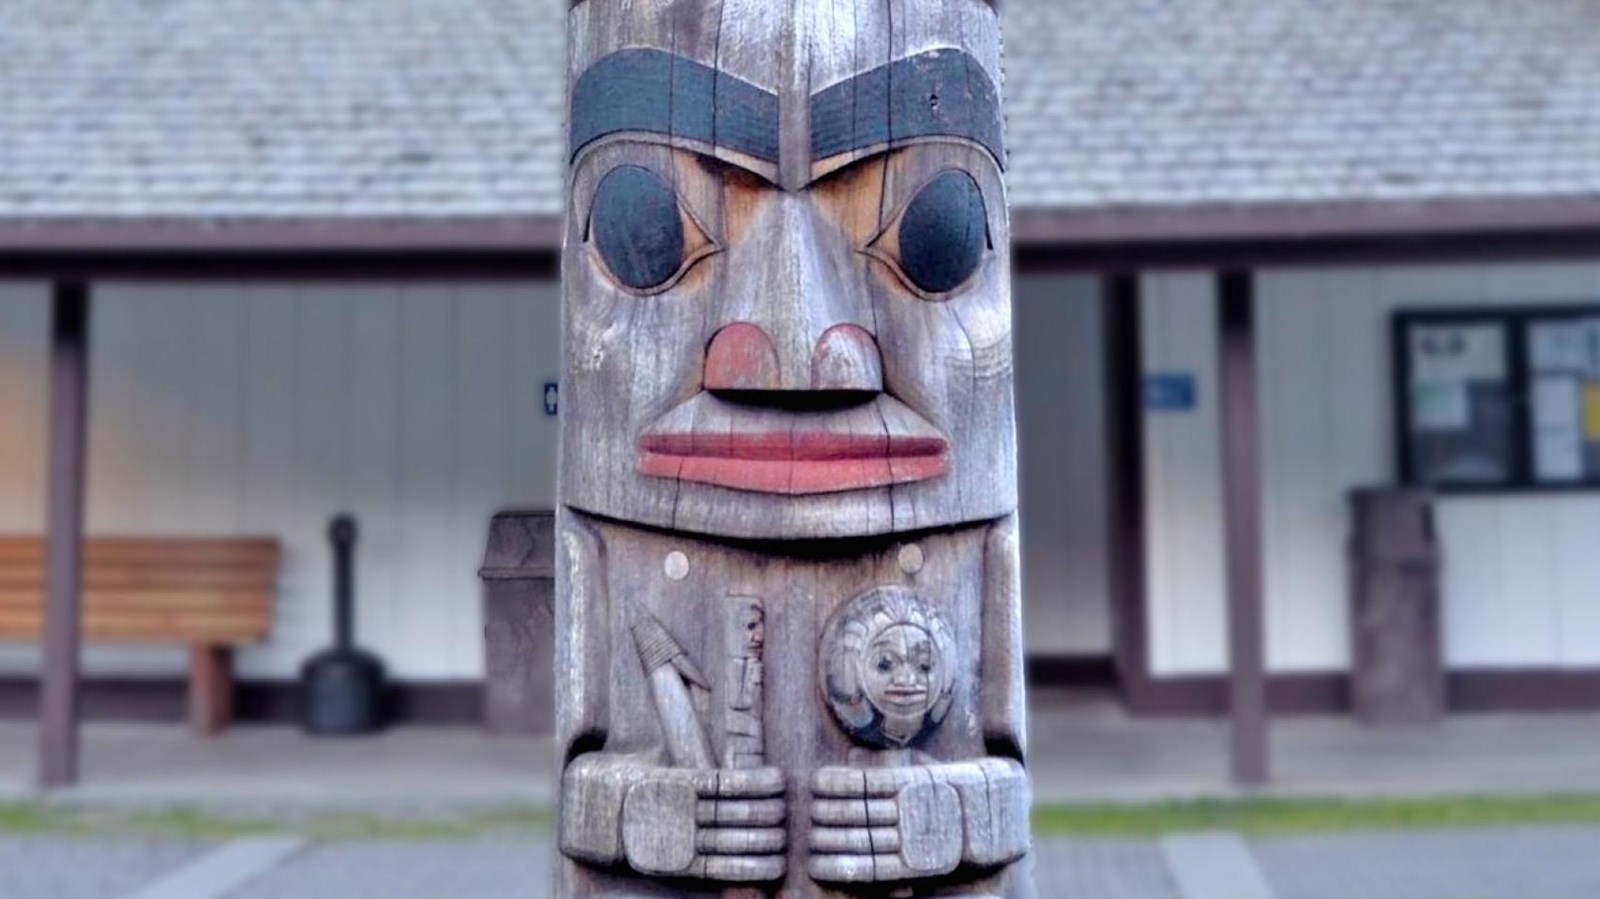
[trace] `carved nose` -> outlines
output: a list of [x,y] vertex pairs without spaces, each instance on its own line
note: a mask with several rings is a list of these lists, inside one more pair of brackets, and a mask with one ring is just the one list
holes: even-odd
[[708,348],[704,367],[703,386],[709,390],[730,390],[771,391],[780,389],[781,381],[777,351],[773,342],[760,328],[750,323],[740,322],[725,326],[715,334]]
[[813,390],[861,391],[881,392],[883,383],[881,358],[875,339],[857,325],[841,324],[828,329],[818,341],[811,362],[811,380]]
[[809,387],[800,379],[784,379],[778,350],[774,342],[759,326],[746,322],[736,322],[720,329],[714,336],[707,350],[703,376],[704,389],[718,391],[755,391],[880,392],[882,388],[882,367],[880,353],[873,337],[859,326],[848,324],[836,325],[824,332],[813,348],[809,362]]

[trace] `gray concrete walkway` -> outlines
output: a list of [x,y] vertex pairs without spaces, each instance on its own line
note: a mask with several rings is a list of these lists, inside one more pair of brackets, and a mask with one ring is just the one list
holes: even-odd
[[[473,806],[552,802],[554,761],[549,740],[493,737],[471,728],[401,728],[373,738],[313,741],[290,728],[239,726],[217,740],[195,740],[182,726],[93,724],[85,729],[84,783],[56,797],[100,803],[385,808],[395,805]],[[1285,718],[1273,722],[1276,780],[1265,792],[1280,795],[1359,796],[1600,792],[1600,714],[1459,715],[1432,727],[1374,730],[1339,716]],[[1040,802],[1126,801],[1237,795],[1226,775],[1226,727],[1222,721],[1205,719],[1131,719],[1106,697],[1036,690],[1033,699],[1031,768]],[[31,722],[0,721],[0,799],[34,795],[35,731]]]
[[[1600,827],[1576,827],[1289,837],[1247,841],[1230,834],[1178,835],[1161,840],[1044,838],[1037,846],[1035,876],[1043,899],[1593,899],[1600,894]],[[534,839],[403,841],[377,840],[292,844],[257,837],[233,842],[162,842],[54,837],[0,838],[0,895],[10,899],[443,899],[542,899],[549,894],[550,844]]]

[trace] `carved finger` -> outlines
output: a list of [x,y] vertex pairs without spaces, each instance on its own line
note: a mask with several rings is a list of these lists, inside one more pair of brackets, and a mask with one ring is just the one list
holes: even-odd
[[912,880],[945,874],[948,870],[920,870],[910,867],[898,854],[857,854],[853,855],[813,855],[807,865],[813,879],[824,882],[849,883],[883,882]]
[[774,881],[783,877],[785,870],[785,857],[781,855],[707,855],[697,860],[695,873],[703,879],[738,882],[761,882]]
[[866,798],[865,773],[862,769],[832,766],[824,766],[817,769],[813,775],[813,791],[816,798],[857,799]]
[[753,800],[700,800],[696,807],[696,823],[702,825],[771,827],[781,825],[787,818],[787,804],[781,799],[757,799]]
[[825,882],[842,883],[865,883],[877,880],[873,856],[866,854],[841,854],[837,855],[819,854],[811,857],[808,863],[809,872],[814,880]]
[[703,786],[699,795],[704,799],[735,799],[781,797],[785,791],[784,771],[775,767],[716,770]]
[[926,766],[905,766],[864,770],[865,795],[870,798],[894,797],[904,788],[913,784],[926,783],[930,778],[930,769]]
[[897,804],[891,799],[874,799],[870,800],[856,799],[818,799],[813,802],[811,809],[812,821],[820,826],[859,827],[893,825],[899,821]]
[[877,854],[870,857],[874,866],[874,881],[900,881],[926,877],[947,872],[935,870],[918,870],[909,866],[901,856],[896,854]]
[[925,766],[913,766],[870,769],[861,769],[833,766],[818,768],[813,777],[814,794],[819,798],[893,798],[905,787],[911,784],[925,782],[929,776],[929,769]]
[[814,852],[823,853],[844,854],[898,853],[900,847],[900,836],[896,827],[859,828],[848,827],[822,827],[811,831],[811,847]]
[[781,828],[713,828],[700,829],[696,836],[696,849],[701,853],[723,855],[768,855],[782,852],[786,846],[786,831]]

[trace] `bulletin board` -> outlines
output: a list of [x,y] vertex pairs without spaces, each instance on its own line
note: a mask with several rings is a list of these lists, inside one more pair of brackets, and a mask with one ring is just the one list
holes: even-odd
[[1395,393],[1402,480],[1443,490],[1525,490],[1600,487],[1600,305],[1492,308],[1465,310],[1401,311],[1394,319]]

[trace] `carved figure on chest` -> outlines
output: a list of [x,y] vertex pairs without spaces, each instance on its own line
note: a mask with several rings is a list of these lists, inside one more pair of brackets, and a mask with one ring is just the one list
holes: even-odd
[[1017,864],[1029,847],[1017,568],[1007,220],[1002,173],[998,20],[984,0],[662,0],[583,0],[571,7],[568,214],[563,258],[564,388],[558,558],[558,742],[562,764],[559,896],[1024,896],[1032,887]]

